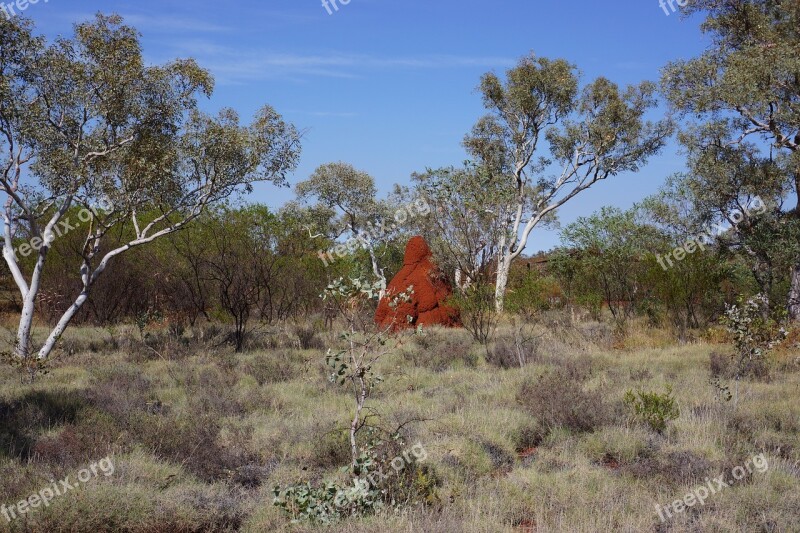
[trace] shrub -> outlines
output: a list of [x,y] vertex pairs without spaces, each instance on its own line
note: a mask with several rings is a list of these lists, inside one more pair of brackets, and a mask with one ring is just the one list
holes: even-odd
[[132,418],[132,432],[141,443],[154,455],[160,459],[180,464],[203,481],[210,482],[225,479],[238,469],[254,462],[256,458],[247,456],[241,449],[230,449],[221,445],[218,438],[221,426],[213,415],[202,415],[193,413],[185,417],[172,419],[141,414]]
[[747,300],[740,298],[737,304],[732,306],[726,306],[725,318],[721,321],[732,337],[735,349],[736,371],[735,375],[737,382],[743,377],[750,375],[763,378],[768,374],[765,358],[768,353],[785,339],[787,334],[784,328],[779,326],[779,322],[768,317],[766,311],[768,304],[768,299],[762,295],[758,295]]
[[502,471],[510,471],[514,464],[514,456],[501,446],[492,442],[484,440],[479,443],[488,456],[494,469]]
[[550,276],[543,276],[535,272],[528,271],[512,280],[509,289],[506,299],[506,309],[511,313],[520,315],[529,319],[542,311],[548,310],[556,304],[560,304],[563,300],[563,296],[559,282]]
[[238,415],[244,415],[244,409],[237,396],[234,386],[236,382],[236,376],[222,371],[215,367],[208,367],[192,373],[187,380],[186,387],[190,393],[188,400],[188,405],[193,416],[205,416],[218,417]]
[[325,348],[324,342],[318,337],[316,327],[313,325],[298,325],[294,327],[294,332],[298,339],[299,347],[304,350],[310,350],[312,349],[321,350]]
[[597,321],[593,322],[583,323],[576,325],[577,330],[582,334],[585,339],[599,347],[608,348],[614,344],[615,338],[615,330],[608,324]]
[[492,365],[504,369],[520,367],[520,355],[512,339],[498,339],[487,352],[487,362]]
[[709,357],[709,368],[712,378],[728,378],[733,377],[735,371],[733,367],[733,360],[731,356],[722,354],[713,350]]
[[546,436],[546,432],[537,422],[533,421],[520,426],[512,432],[511,438],[517,451],[523,451],[538,447],[542,442]]
[[541,354],[542,334],[535,334],[528,324],[512,318],[511,323],[512,334],[498,339],[487,352],[487,362],[495,366],[505,369],[524,366],[532,363],[541,362],[542,358]]
[[[376,437],[365,444],[350,473],[350,482],[346,484],[328,481],[316,486],[308,482],[283,488],[275,486],[273,503],[291,518],[292,522],[308,521],[317,524],[326,524],[348,517],[370,515],[388,506],[397,508],[416,502],[427,504],[438,500],[436,489],[441,483],[432,468],[417,463],[422,460],[414,446],[414,462],[408,452],[401,456],[386,452],[398,448]],[[398,435],[394,435],[391,442],[402,445]],[[403,461],[403,467],[399,468],[394,463],[399,459]]]
[[577,356],[565,357],[553,360],[557,363],[561,365],[561,370],[568,379],[580,382],[585,382],[592,376],[595,366],[593,359],[587,355],[582,354]]
[[578,432],[592,431],[606,422],[609,417],[609,410],[600,391],[586,391],[579,376],[563,368],[559,368],[541,377],[537,383],[524,383],[517,396],[518,402],[549,431],[557,427],[561,427]]
[[141,371],[132,365],[122,365],[112,368],[101,367],[93,371],[92,387],[84,393],[88,401],[93,405],[112,415],[116,421],[125,422],[130,414],[136,412],[146,411],[149,405],[158,400],[153,390],[153,386],[147,378],[143,377]]
[[644,479],[657,478],[664,482],[675,485],[691,485],[700,482],[712,473],[714,465],[705,458],[691,451],[685,450],[671,451],[663,455],[659,454],[648,454],[631,463],[623,465],[623,471],[635,478]]
[[313,440],[315,443],[313,456],[310,459],[311,464],[316,467],[321,468],[342,467],[350,463],[351,459],[351,452],[349,438],[349,434],[347,429],[336,429],[335,427],[329,429],[323,433],[314,435]]
[[436,372],[442,372],[459,363],[471,368],[476,366],[479,360],[474,342],[466,332],[455,330],[446,330],[438,328],[432,328],[414,336],[412,343],[403,350],[404,357],[416,366],[428,368]]
[[27,393],[24,397],[13,401],[0,400],[0,454],[0,458],[11,457],[18,457],[26,460],[31,458],[36,434],[40,431],[63,425],[74,423],[83,409],[88,405],[86,399],[78,393],[62,389],[57,389],[52,391],[36,391]]
[[297,370],[298,365],[302,363],[302,359],[295,352],[287,351],[280,351],[276,353],[254,355],[248,362],[243,365],[243,369],[244,373],[250,375],[257,381],[259,385],[289,381],[296,377],[298,373]]
[[656,392],[647,392],[640,390],[635,392],[631,390],[627,391],[623,399],[624,404],[633,411],[635,418],[640,419],[647,423],[653,430],[659,433],[663,433],[668,422],[679,418],[680,412],[675,399],[672,395],[672,388],[668,386],[666,391],[663,395]]
[[493,287],[485,284],[479,284],[459,291],[451,297],[450,302],[453,306],[459,309],[464,326],[472,335],[474,340],[484,345],[488,344],[496,329],[499,316],[495,309],[495,296]]

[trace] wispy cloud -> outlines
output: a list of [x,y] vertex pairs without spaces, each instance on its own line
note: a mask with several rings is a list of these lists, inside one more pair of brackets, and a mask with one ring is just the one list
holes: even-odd
[[[506,57],[441,54],[432,54],[408,56],[395,56],[339,52],[307,53],[286,53],[268,49],[252,47],[245,48],[231,46],[229,37],[240,34],[243,29],[200,18],[172,16],[168,14],[123,13],[124,21],[141,31],[147,38],[146,55],[148,61],[157,64],[172,60],[176,57],[192,57],[213,73],[219,84],[235,85],[256,81],[278,79],[296,82],[305,82],[318,78],[336,78],[345,79],[360,78],[379,70],[439,70],[465,68],[505,68],[514,65],[515,59]],[[303,18],[289,12],[269,10],[265,20],[299,22],[290,17]],[[95,15],[71,11],[60,15],[71,21],[91,20]]]
[[297,113],[317,117],[347,118],[357,117],[357,113],[349,112],[322,111],[294,111]]
[[151,16],[145,15],[141,15],[123,14],[125,23],[133,26],[143,31],[162,32],[193,32],[214,33],[231,31],[235,28],[233,28],[212,23],[204,20],[181,17],[173,17],[158,15]]
[[486,68],[504,68],[514,64],[514,60],[504,57],[482,56],[432,55],[410,57],[394,57],[359,54],[336,53],[312,54],[279,53],[267,51],[250,51],[235,50],[203,41],[182,43],[178,53],[182,55],[190,55],[198,59],[200,63],[213,72],[221,83],[238,83],[263,79],[286,78],[298,80],[316,77],[343,78],[355,78],[363,76],[367,71],[404,69],[413,70],[431,69]]
[[[169,16],[160,13],[153,15],[120,13],[124,19],[124,23],[133,27],[145,34],[161,34],[206,33],[233,32],[235,28],[212,23],[205,20],[187,17]],[[60,12],[59,18],[73,23],[90,21],[95,18],[95,13],[70,11]]]

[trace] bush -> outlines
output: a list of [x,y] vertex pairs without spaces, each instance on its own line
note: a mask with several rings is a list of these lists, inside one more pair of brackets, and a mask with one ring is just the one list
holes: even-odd
[[543,276],[537,272],[528,271],[524,273],[517,271],[509,285],[509,290],[506,297],[505,308],[511,313],[520,315],[529,319],[542,311],[546,311],[562,303],[563,299],[561,288],[557,280],[550,276]]
[[24,397],[13,401],[0,400],[0,454],[0,458],[16,457],[27,460],[32,457],[36,434],[41,431],[62,425],[74,423],[87,405],[86,399],[78,393],[61,389],[50,391],[35,391],[27,393]]
[[302,364],[304,360],[295,352],[285,351],[281,351],[276,353],[255,355],[248,362],[243,365],[243,369],[244,373],[251,376],[257,381],[259,385],[289,381],[298,376],[298,366]]
[[336,429],[335,425],[326,431],[313,435],[313,442],[315,442],[314,451],[313,455],[310,459],[310,463],[317,468],[337,468],[349,464],[352,459],[350,446],[348,429]]
[[518,402],[540,423],[549,431],[561,427],[578,432],[591,432],[608,421],[610,411],[599,391],[584,391],[583,379],[574,372],[563,368],[559,368],[541,377],[537,383],[524,383],[517,396]]
[[729,355],[725,355],[715,351],[711,351],[709,358],[709,368],[712,378],[731,378],[735,373],[733,362],[733,358]]
[[[390,442],[374,438],[362,448],[362,452],[351,469],[349,482],[345,485],[330,480],[316,486],[308,482],[283,488],[275,486],[273,504],[278,507],[295,522],[306,521],[316,524],[327,524],[348,517],[370,515],[386,507],[400,508],[416,502],[428,504],[439,500],[436,489],[441,483],[432,468],[419,464],[428,456],[424,449],[417,451],[418,444],[411,448],[413,459],[408,450],[400,456],[398,445],[402,448],[402,441],[397,434]],[[425,452],[424,458],[418,455]]]
[[482,284],[469,287],[454,294],[450,300],[450,304],[459,309],[464,326],[472,335],[475,341],[484,345],[488,344],[496,329],[499,317],[495,309],[495,300],[494,287],[487,285]]
[[436,372],[442,372],[460,363],[465,366],[472,368],[476,366],[479,359],[474,342],[466,332],[457,330],[432,328],[414,336],[413,341],[402,351],[405,359],[412,362],[415,366],[428,368]]
[[294,332],[298,339],[299,347],[304,350],[323,350],[325,347],[324,342],[318,337],[316,327],[313,325],[296,325],[294,328]]
[[512,331],[511,335],[500,338],[493,344],[492,348],[487,350],[487,362],[502,369],[523,367],[528,364],[542,362],[541,349],[543,334],[537,334],[524,322],[519,324],[513,318],[511,322]]
[[531,421],[515,429],[511,434],[511,438],[517,451],[523,451],[538,447],[542,442],[546,436],[546,431],[535,421]]
[[672,395],[672,388],[668,386],[666,391],[663,395],[656,392],[647,392],[640,390],[635,392],[631,390],[627,391],[623,399],[624,404],[633,411],[635,418],[642,420],[648,424],[652,429],[660,434],[665,431],[667,423],[671,420],[679,418],[680,412],[675,399]]
[[675,485],[691,485],[699,482],[711,474],[713,465],[705,458],[691,451],[672,451],[663,456],[647,456],[638,458],[635,462],[623,465],[623,471],[635,478],[642,479],[650,479],[657,478],[664,482]]
[[561,370],[567,379],[579,382],[585,382],[594,374],[595,366],[593,359],[587,355],[581,353],[581,355],[559,358],[554,358],[554,362],[561,365]]
[[512,339],[498,339],[487,352],[487,362],[492,365],[503,369],[516,368],[520,368],[520,353]]
[[762,295],[757,295],[747,300],[739,297],[738,304],[726,307],[725,317],[721,321],[732,337],[735,349],[736,369],[736,380],[749,375],[764,379],[768,374],[768,367],[766,361],[767,354],[787,337],[787,333],[777,320],[772,319],[765,315],[768,307],[768,299]]

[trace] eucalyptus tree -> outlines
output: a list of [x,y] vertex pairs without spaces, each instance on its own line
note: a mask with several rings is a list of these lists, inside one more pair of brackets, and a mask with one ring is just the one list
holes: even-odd
[[[250,333],[249,324],[257,311],[268,309],[274,304],[273,293],[280,270],[280,259],[276,251],[278,218],[266,206],[256,204],[232,208],[224,205],[199,220],[198,225],[203,231],[204,276],[216,298],[216,303],[234,323],[233,339],[236,352],[241,352]],[[267,323],[272,317],[263,314],[258,318]]]
[[388,232],[394,229],[386,226],[386,206],[382,205],[376,198],[377,191],[373,177],[349,164],[341,161],[320,165],[308,179],[297,184],[296,191],[298,198],[304,201],[315,199],[324,207],[335,210],[339,218],[334,239],[347,235],[350,243],[349,251],[353,252],[361,245],[369,254],[373,275],[386,286],[386,277],[377,252],[378,242],[386,237]]
[[642,223],[637,209],[622,211],[616,208],[606,207],[588,217],[581,217],[561,231],[561,241],[571,253],[559,252],[561,261],[574,261],[576,269],[580,271],[585,282],[585,290],[596,291],[606,303],[615,321],[620,325],[631,316],[636,306],[647,295],[644,282],[645,258],[660,251],[658,244],[663,238],[655,228]]
[[[712,39],[709,48],[696,58],[672,62],[665,68],[662,80],[663,90],[674,109],[698,120],[702,125],[693,125],[682,137],[691,155],[690,170],[699,177],[700,187],[694,187],[695,200],[719,211],[723,199],[742,205],[748,195],[774,196],[776,191],[780,193],[766,221],[757,229],[766,235],[755,233],[751,243],[763,242],[764,237],[784,239],[779,247],[790,259],[786,272],[790,280],[787,308],[791,318],[800,319],[800,246],[797,227],[800,208],[800,3],[777,0],[693,0],[684,9],[685,13],[706,16],[701,28]],[[743,248],[753,261],[754,274],[762,278],[766,256],[756,250]],[[741,184],[741,195],[731,188],[732,183]],[[783,207],[793,195],[798,204]],[[759,279],[760,284],[770,284],[770,279]]]
[[505,82],[492,72],[482,76],[480,88],[488,115],[479,120],[465,140],[465,147],[495,174],[493,179],[505,180],[514,191],[512,202],[499,202],[496,207],[506,230],[499,236],[497,275],[495,294],[496,307],[501,312],[512,262],[524,252],[533,230],[555,215],[558,208],[599,181],[626,171],[636,171],[653,155],[659,152],[673,129],[669,120],[649,121],[644,117],[655,104],[655,85],[647,82],[622,90],[606,78],[599,78],[581,89],[575,66],[562,59],[537,58],[532,55],[521,59],[518,64],[507,72]]
[[429,243],[440,266],[454,276],[457,285],[463,288],[485,282],[490,264],[497,260],[498,244],[502,229],[496,206],[504,196],[508,202],[514,191],[501,180],[494,180],[486,168],[468,162],[463,168],[453,167],[427,170],[426,172],[413,174],[414,193],[429,205],[434,216],[419,219],[416,227]]
[[777,161],[761,154],[758,147],[745,143],[730,144],[725,141],[727,130],[715,122],[692,129],[680,137],[688,150],[687,165],[690,171],[670,177],[660,192],[644,202],[652,215],[675,239],[675,244],[694,240],[712,245],[720,252],[723,260],[737,256],[743,260],[764,298],[760,300],[768,304],[776,289],[782,270],[793,264],[797,248],[791,233],[796,231],[796,222],[785,219],[783,212],[784,199],[787,193],[785,175]]
[[[34,36],[31,22],[21,18],[0,21],[0,190],[3,196],[3,256],[23,300],[14,356],[24,362],[45,361],[74,316],[88,299],[93,286],[115,256],[179,230],[199,216],[206,207],[264,180],[283,185],[287,172],[296,167],[300,150],[300,134],[270,107],[261,108],[250,125],[242,125],[236,113],[228,108],[211,117],[198,110],[197,98],[213,94],[213,78],[192,60],[175,60],[163,65],[145,66],[138,32],[117,16],[98,15],[94,20],[75,25],[73,38],[58,38],[49,46],[43,38]],[[31,338],[35,304],[49,249],[56,236],[66,231],[81,231],[85,236],[79,273],[82,288],[36,351]],[[105,235],[123,225],[133,229],[133,238],[101,253]],[[37,258],[31,272],[23,272],[13,245],[24,239]],[[65,218],[73,209],[80,212],[79,222]]]

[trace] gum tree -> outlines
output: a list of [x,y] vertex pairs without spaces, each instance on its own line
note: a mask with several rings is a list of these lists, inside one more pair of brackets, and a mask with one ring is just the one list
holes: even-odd
[[622,90],[606,78],[599,78],[580,91],[576,67],[562,59],[552,60],[531,55],[521,59],[517,65],[508,71],[504,81],[491,72],[481,78],[480,90],[489,113],[478,122],[465,140],[465,147],[496,174],[493,179],[506,180],[514,191],[512,202],[500,202],[495,206],[499,217],[505,221],[497,242],[499,252],[495,298],[497,311],[503,311],[505,293],[512,264],[527,247],[532,230],[555,215],[558,208],[599,181],[626,171],[636,171],[653,155],[659,152],[672,129],[668,120],[653,123],[645,120],[645,115],[655,104],[653,83],[645,83]]
[[743,144],[731,145],[726,142],[728,131],[716,122],[689,130],[679,137],[688,151],[687,165],[690,171],[670,177],[659,194],[645,201],[656,217],[673,230],[680,230],[685,240],[708,239],[724,256],[741,257],[744,261],[764,297],[761,301],[769,303],[783,267],[790,264],[794,253],[791,236],[792,224],[785,224],[781,210],[782,200],[786,193],[785,174],[777,161],[760,153],[759,147]]
[[[30,369],[46,360],[73,317],[88,299],[93,286],[115,256],[184,228],[208,206],[264,180],[283,185],[286,173],[297,165],[300,149],[298,132],[269,107],[261,108],[251,125],[243,125],[234,111],[227,109],[212,117],[197,110],[197,97],[212,95],[213,78],[192,60],[176,60],[160,66],[144,66],[138,33],[116,16],[99,15],[92,21],[76,25],[73,38],[58,38],[51,46],[32,34],[32,24],[24,19],[0,20],[0,191],[3,202],[3,256],[23,301],[13,358]],[[67,214],[76,210],[89,214],[70,230],[86,234],[79,274],[82,288],[40,346],[34,346],[31,336],[35,305],[49,249]],[[36,255],[32,271],[23,271],[14,246],[25,241]],[[119,227],[133,228],[133,239],[111,244],[106,236]]]
[[496,247],[500,221],[495,210],[491,208],[503,194],[511,191],[498,180],[492,180],[489,172],[484,168],[468,163],[462,168],[453,167],[434,169],[412,175],[415,193],[430,205],[435,216],[419,219],[415,225],[434,251],[438,264],[454,277],[455,284],[460,288],[483,284],[486,280],[490,263],[496,261],[497,253]]
[[[695,0],[683,9],[686,14],[698,13],[706,16],[701,28],[712,39],[709,47],[700,57],[668,64],[662,78],[663,90],[674,109],[702,121],[701,125],[692,125],[682,136],[690,154],[690,169],[702,186],[693,188],[693,199],[699,205],[708,207],[706,214],[710,219],[712,210],[719,212],[732,205],[738,209],[752,194],[774,199],[771,220],[764,221],[761,228],[745,228],[755,237],[742,246],[763,289],[767,290],[772,280],[761,278],[769,260],[767,251],[756,249],[770,235],[782,255],[788,256],[786,271],[791,280],[786,309],[793,320],[800,318],[800,248],[797,227],[800,208],[800,3],[780,0]],[[797,200],[797,205],[784,207],[784,201],[793,195]]]
[[[561,231],[561,239],[567,248],[559,251],[557,260],[562,263],[561,268],[570,267],[584,283],[584,290],[598,294],[600,301],[605,301],[617,325],[621,328],[634,311],[637,304],[645,297],[644,276],[645,265],[644,258],[656,250],[661,237],[655,229],[642,223],[636,209],[624,211],[611,207],[604,207],[598,212],[586,217],[581,217]],[[573,265],[564,265],[563,262],[573,262]]]
[[[366,172],[358,170],[348,163],[336,162],[320,165],[309,178],[296,186],[296,192],[300,200],[315,199],[323,206],[336,211],[339,216],[337,238],[350,233],[350,252],[355,252],[354,245],[358,244],[364,247],[369,255],[373,275],[386,285],[386,277],[380,263],[376,250],[376,240],[384,236],[394,228],[386,228],[383,221],[385,208],[376,199],[376,188],[374,178]],[[373,235],[378,227],[378,235]]]

